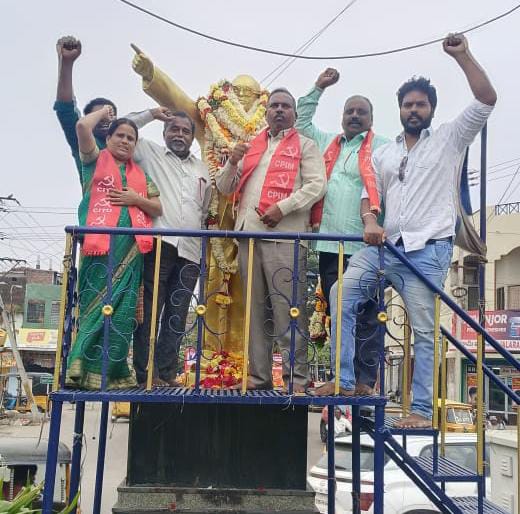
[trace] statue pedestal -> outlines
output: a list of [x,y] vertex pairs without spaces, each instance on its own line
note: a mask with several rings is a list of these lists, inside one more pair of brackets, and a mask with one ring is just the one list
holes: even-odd
[[176,512],[203,513],[229,512],[238,513],[291,512],[300,514],[315,513],[314,494],[306,490],[307,433],[307,407],[297,407],[215,404],[148,404],[132,404],[130,423],[127,480],[119,489],[119,500],[113,512],[166,512],[173,507]]

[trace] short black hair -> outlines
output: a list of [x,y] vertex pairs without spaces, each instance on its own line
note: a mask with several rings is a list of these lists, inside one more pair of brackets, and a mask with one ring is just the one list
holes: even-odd
[[428,99],[433,111],[435,110],[437,103],[437,95],[435,87],[431,85],[430,80],[424,77],[418,76],[420,77],[413,77],[406,82],[401,86],[397,92],[398,103],[399,107],[401,107],[405,95],[412,91],[418,91],[423,93],[427,95]]
[[268,97],[268,103],[269,105],[270,98],[276,93],[282,93],[286,94],[290,96],[292,100],[294,110],[296,111],[296,101],[294,97],[288,89],[283,87],[278,87],[271,91]]
[[468,390],[468,395],[471,396],[475,395],[477,392],[477,387],[473,386],[471,386]]
[[[184,111],[175,111],[171,113],[171,117],[179,117],[184,118],[189,120],[191,125],[192,135],[196,134],[195,133],[195,123],[191,116]],[[165,132],[169,125],[172,121],[170,121],[172,120],[164,122],[163,134]]]
[[104,105],[109,105],[113,108],[114,114],[115,115],[117,115],[117,108],[115,104],[110,100],[102,97],[98,97],[91,100],[86,104],[83,111],[84,115],[88,115],[92,112],[93,108],[99,105],[103,106]]
[[132,127],[135,132],[136,136],[136,142],[138,139],[138,128],[135,123],[131,120],[123,117],[124,118],[119,118],[111,122],[107,131],[107,137],[112,136],[118,127],[122,125],[128,125]]
[[352,99],[356,98],[360,98],[366,101],[369,105],[372,116],[374,111],[372,102],[366,97],[362,95],[357,94],[351,96],[346,99],[344,106],[346,106],[347,102],[348,102]]

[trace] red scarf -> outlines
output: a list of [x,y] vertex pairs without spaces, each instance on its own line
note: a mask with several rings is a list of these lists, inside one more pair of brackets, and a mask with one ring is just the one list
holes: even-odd
[[[90,198],[87,216],[86,225],[96,227],[114,227],[118,225],[121,207],[111,205],[106,194],[112,189],[122,190],[122,181],[120,169],[111,153],[105,149],[99,153],[92,181]],[[126,175],[128,187],[136,191],[140,196],[147,197],[147,187],[145,174],[141,168],[131,159],[126,162]],[[110,234],[85,234],[82,252],[86,255],[106,255],[109,250]],[[152,223],[150,217],[136,206],[129,206],[128,208],[133,228],[152,228]],[[136,235],[135,237],[140,253],[150,252],[153,247],[153,236]]]
[[[272,205],[288,197],[293,192],[295,180],[298,172],[301,155],[300,139],[297,130],[292,127],[285,135],[277,147],[271,159],[265,177],[258,208],[262,215]],[[243,161],[242,173],[237,190],[239,194],[257,166],[268,145],[268,129],[263,129],[250,143],[250,147]]]
[[[377,190],[375,175],[371,160],[372,150],[372,143],[374,134],[371,128],[367,133],[361,145],[358,155],[358,166],[361,178],[369,196],[370,210],[375,211],[379,214],[381,212],[379,196]],[[342,134],[335,137],[325,152],[324,156],[326,169],[327,180],[329,180],[333,169],[341,150],[341,141],[343,136]],[[324,199],[313,205],[311,212],[311,223],[312,227],[320,225],[323,213]]]

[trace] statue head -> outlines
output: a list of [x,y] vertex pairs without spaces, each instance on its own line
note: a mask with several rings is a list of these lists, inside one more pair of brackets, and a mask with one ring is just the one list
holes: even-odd
[[246,112],[249,111],[253,104],[259,97],[261,93],[261,88],[259,83],[254,78],[249,75],[237,75],[232,82],[234,91],[243,107]]

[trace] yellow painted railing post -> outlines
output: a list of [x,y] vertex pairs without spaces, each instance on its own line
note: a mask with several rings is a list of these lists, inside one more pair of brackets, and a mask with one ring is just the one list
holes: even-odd
[[340,240],[339,245],[338,259],[337,304],[336,329],[335,339],[336,349],[334,368],[334,394],[339,396],[340,386],[340,375],[341,341],[342,317],[342,301],[343,291],[344,245]]
[[441,434],[441,456],[445,456],[446,423],[446,410],[447,388],[447,359],[448,343],[447,338],[443,336],[442,338],[441,355],[441,378],[440,376],[441,384]]
[[433,381],[433,416],[432,425],[434,429],[439,429],[438,415],[439,369],[439,347],[440,325],[440,296],[436,293],[434,301],[434,346]]
[[247,390],[248,372],[249,351],[250,333],[252,287],[253,275],[254,249],[254,238],[248,238],[248,258],[247,271],[246,294],[244,325],[244,337],[243,366],[242,389],[242,394],[245,394]]
[[401,395],[402,403],[402,411],[403,417],[408,415],[410,411],[410,398],[408,385],[409,383],[411,360],[411,332],[409,322],[409,318],[407,313],[405,310],[405,315],[403,329],[404,336],[403,359]]
[[477,363],[476,367],[477,375],[477,473],[482,476],[484,473],[484,462],[483,458],[484,440],[484,399],[483,395],[484,389],[484,374],[483,370],[484,346],[484,339],[481,333],[478,333],[477,338]]
[[154,363],[155,347],[157,327],[157,319],[158,295],[160,270],[162,243],[162,236],[156,236],[156,250],[155,257],[154,280],[153,284],[152,307],[151,317],[150,336],[149,351],[147,369],[147,382],[146,387],[148,391],[152,388],[154,368]]
[[72,238],[72,234],[67,233],[66,237],[65,254],[64,253],[63,267],[62,282],[60,300],[60,314],[57,339],[57,343],[55,361],[55,366],[53,384],[53,391],[58,390],[59,384],[64,333],[65,319],[65,314],[67,298],[67,291],[70,267],[74,263],[71,263]]

